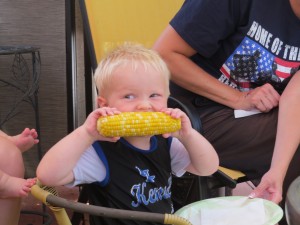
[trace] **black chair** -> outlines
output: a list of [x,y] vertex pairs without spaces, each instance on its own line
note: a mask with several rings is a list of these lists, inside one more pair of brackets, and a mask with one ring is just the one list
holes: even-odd
[[[178,209],[188,204],[196,201],[219,196],[219,188],[224,187],[224,195],[231,195],[232,189],[234,189],[238,183],[248,181],[246,175],[239,171],[228,169],[223,167],[219,167],[219,170],[211,176],[198,176],[188,173],[181,177],[173,177],[172,190],[172,196],[175,209]],[[184,98],[179,98],[169,97],[168,102],[168,106],[172,108],[178,108],[185,112],[191,120],[192,126],[195,129],[202,134],[202,126],[201,121],[197,112],[194,106],[188,101]]]
[[[96,68],[98,63],[106,52],[120,44],[127,42],[139,42],[147,47],[151,47],[169,21],[179,9],[184,0],[153,0],[149,1],[133,0],[112,0],[108,1],[98,0],[79,0],[84,29],[85,50],[86,86],[89,91],[92,86],[92,75]],[[187,173],[181,178],[174,177],[172,193],[175,209],[177,209],[192,202],[215,196],[212,192],[220,187],[225,187],[229,190],[236,187],[237,183],[242,182],[249,179],[242,172],[220,167],[218,171],[211,176],[201,177]],[[189,103],[183,99],[170,97],[168,103],[169,107],[176,107],[182,109],[188,115],[192,122],[192,125],[197,131],[202,132],[202,128],[200,119],[194,107]],[[79,200],[83,202],[87,201],[86,193],[82,185]],[[91,110],[94,108],[91,100],[92,96],[91,93],[87,93],[87,103],[91,103],[86,107]],[[78,224],[82,215],[75,213],[72,219],[74,225]]]

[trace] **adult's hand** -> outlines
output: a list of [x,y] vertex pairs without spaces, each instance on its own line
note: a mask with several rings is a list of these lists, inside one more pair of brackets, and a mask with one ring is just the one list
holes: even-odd
[[273,86],[267,83],[248,92],[245,92],[244,97],[245,98],[240,98],[240,101],[241,109],[249,110],[252,109],[257,109],[261,111],[262,112],[268,112],[274,108],[278,106],[280,97],[279,93],[273,88]]
[[277,174],[277,173],[270,170],[262,177],[260,184],[252,191],[252,192],[249,196],[249,198],[254,198],[258,197],[266,199],[274,202],[278,204],[282,199],[282,190],[283,182]]

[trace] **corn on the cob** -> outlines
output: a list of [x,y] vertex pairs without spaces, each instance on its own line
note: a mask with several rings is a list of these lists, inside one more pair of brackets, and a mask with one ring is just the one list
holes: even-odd
[[179,130],[181,127],[181,123],[180,119],[175,119],[164,113],[160,112],[124,112],[117,115],[102,117],[99,118],[97,122],[97,129],[101,135],[108,137],[115,137],[138,136],[156,135],[159,134],[170,133]]

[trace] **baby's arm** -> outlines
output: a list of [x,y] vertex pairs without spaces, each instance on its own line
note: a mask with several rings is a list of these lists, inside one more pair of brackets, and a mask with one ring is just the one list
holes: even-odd
[[84,151],[86,151],[91,144],[98,140],[113,141],[117,141],[119,138],[106,138],[100,135],[97,129],[97,121],[100,116],[104,116],[117,114],[120,112],[115,109],[105,107],[97,109],[90,114],[87,118],[84,124],[65,137],[53,146],[45,155],[38,166],[37,171],[37,176],[41,183],[45,185],[54,186],[58,186],[70,183],[74,180],[73,169],[80,158]]
[[0,170],[0,198],[10,198],[23,197],[27,196],[30,191],[31,187],[35,184],[36,180],[35,178],[26,179],[15,177],[10,176],[7,174]]
[[178,109],[171,109],[169,108],[163,111],[174,118],[181,118],[181,129],[171,134],[164,134],[164,137],[168,137],[170,135],[177,138],[184,146],[188,152],[191,161],[190,165],[187,166],[186,170],[197,175],[206,176],[211,174],[217,171],[219,164],[219,159],[217,154],[215,150],[211,144],[198,132],[192,128],[191,123],[189,119],[185,113]]

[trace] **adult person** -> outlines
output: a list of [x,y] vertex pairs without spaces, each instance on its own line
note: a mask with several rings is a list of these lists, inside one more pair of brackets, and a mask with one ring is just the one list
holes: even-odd
[[[289,185],[300,173],[299,161],[300,121],[300,77],[299,67],[300,63],[300,0],[186,0],[181,8],[161,35],[153,47],[163,58],[167,62],[172,75],[171,95],[176,96],[184,96],[196,106],[203,124],[204,135],[212,144],[218,153],[220,160],[220,165],[230,168],[241,170],[251,179],[255,179],[263,177],[259,186],[251,193],[251,197],[265,197],[277,203],[281,201],[285,194]],[[235,113],[239,113],[241,109],[247,112],[262,112],[250,116],[235,118]]]

